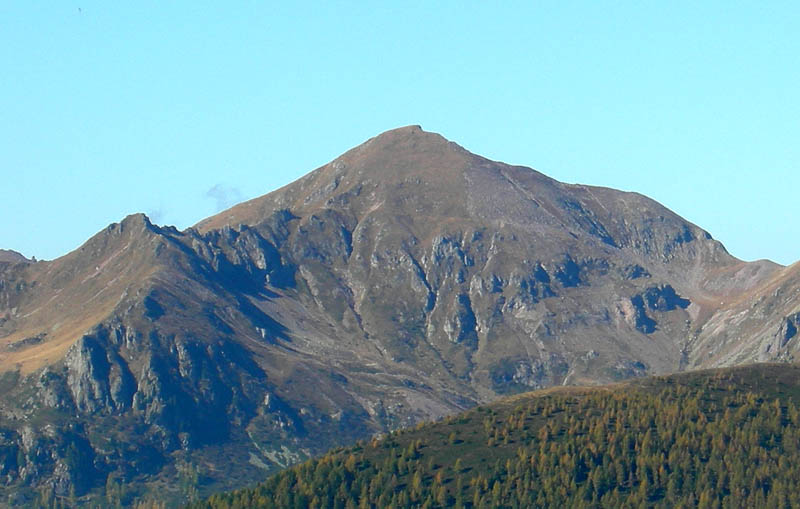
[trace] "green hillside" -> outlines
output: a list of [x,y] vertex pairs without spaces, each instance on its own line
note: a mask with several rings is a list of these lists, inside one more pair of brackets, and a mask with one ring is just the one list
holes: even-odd
[[340,449],[277,474],[256,487],[213,497],[190,508],[309,507],[359,508],[374,507],[702,507],[800,507],[800,494],[795,485],[800,476],[800,368],[789,365],[761,365],[659,377],[599,388],[568,388],[535,392],[500,401],[436,423],[422,425],[353,447]]

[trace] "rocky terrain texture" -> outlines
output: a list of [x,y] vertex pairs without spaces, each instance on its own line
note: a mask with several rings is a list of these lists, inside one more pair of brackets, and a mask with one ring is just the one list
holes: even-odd
[[800,267],[737,260],[706,232],[644,196],[603,188],[559,183],[531,169],[487,160],[416,126],[392,130],[370,140],[288,186],[218,214],[184,231],[154,225],[143,215],[134,215],[101,231],[79,249],[52,262],[0,260],[0,477],[9,504],[29,500],[37,491],[80,500],[122,483],[130,487],[129,499],[152,491],[179,498],[247,484],[274,470],[335,446],[424,420],[435,419],[506,394],[557,385],[593,384],[652,374],[770,360],[792,360],[800,344]]

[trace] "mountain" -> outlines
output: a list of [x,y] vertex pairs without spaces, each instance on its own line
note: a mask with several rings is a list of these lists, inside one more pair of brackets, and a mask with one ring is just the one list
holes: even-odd
[[12,250],[0,249],[0,263],[15,263],[26,262],[30,261],[22,254]]
[[713,312],[694,333],[692,340],[693,356],[689,368],[708,366],[728,366],[757,361],[780,360],[794,360],[798,349],[798,330],[800,326],[800,262],[771,272],[770,277],[748,292],[719,295],[720,303],[709,302],[708,306]]
[[152,224],[145,215],[134,215],[101,231],[74,252],[51,262],[0,264],[0,472],[4,477],[4,493],[14,503],[31,499],[35,488],[86,499],[124,482],[131,498],[152,492],[173,499],[245,485],[272,471],[357,439],[449,415],[506,394],[557,385],[593,384],[652,374],[773,359],[791,360],[797,348],[799,267],[736,260],[710,234],[642,195],[589,186],[563,184],[528,168],[487,160],[415,125],[383,133],[282,189],[231,208],[184,231]]
[[434,423],[396,432],[384,438],[338,450],[279,473],[258,486],[224,494],[188,506],[192,509],[241,507],[256,508],[291,507],[451,507],[462,508],[495,507],[798,507],[800,498],[795,486],[800,467],[800,400],[798,390],[800,371],[797,366],[762,365],[669,376],[596,388],[558,388],[507,398]]

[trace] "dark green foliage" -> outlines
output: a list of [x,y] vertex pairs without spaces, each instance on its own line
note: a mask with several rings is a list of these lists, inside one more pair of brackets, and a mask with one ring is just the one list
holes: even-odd
[[279,473],[257,487],[214,496],[190,508],[299,507],[364,508],[491,507],[628,507],[775,508],[800,506],[800,492],[794,488],[800,472],[800,369],[789,366],[762,366],[730,370],[688,374],[593,390],[569,389],[519,396],[436,423],[419,427],[348,449],[341,449]]

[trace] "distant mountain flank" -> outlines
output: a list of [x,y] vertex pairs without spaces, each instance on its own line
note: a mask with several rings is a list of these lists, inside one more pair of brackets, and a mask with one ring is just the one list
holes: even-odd
[[0,432],[5,440],[0,458],[7,496],[23,501],[39,488],[58,495],[99,496],[111,481],[128,485],[130,498],[155,490],[162,496],[186,500],[175,477],[194,471],[199,494],[241,486],[336,445],[454,413],[508,394],[559,385],[598,384],[647,375],[768,360],[793,361],[800,344],[800,267],[737,260],[707,232],[643,195],[598,187],[563,184],[529,168],[490,161],[416,125],[384,132],[279,190],[235,206],[182,231],[156,225],[140,213],[100,231],[77,250],[50,262],[0,264]]

